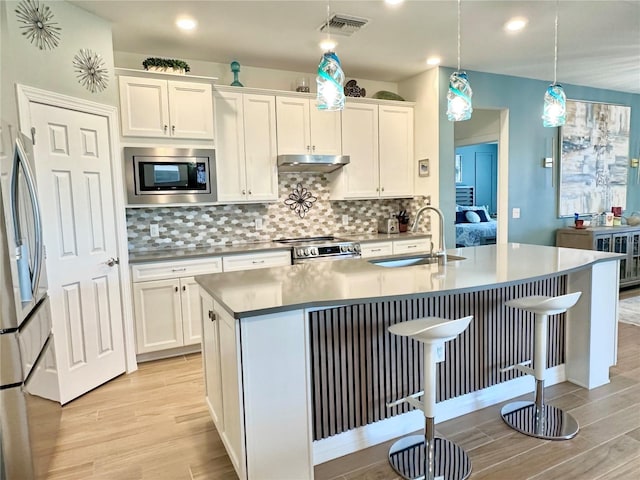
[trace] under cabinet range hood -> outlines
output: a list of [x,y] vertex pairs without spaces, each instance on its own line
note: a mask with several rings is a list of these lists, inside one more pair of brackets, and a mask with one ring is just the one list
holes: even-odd
[[307,155],[303,154],[293,155],[289,154],[287,155],[278,155],[277,162],[279,172],[316,172],[327,173],[332,172],[350,163],[350,157],[343,155]]

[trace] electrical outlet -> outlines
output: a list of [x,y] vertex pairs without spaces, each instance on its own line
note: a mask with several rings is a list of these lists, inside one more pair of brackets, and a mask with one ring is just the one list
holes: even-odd
[[256,218],[254,224],[255,222],[255,229],[258,230],[262,230],[263,226],[263,222],[262,218]]
[[342,215],[342,225],[344,226],[348,226],[349,224],[349,216],[347,214],[343,214],[345,215]]
[[155,238],[159,236],[159,225],[157,224],[150,224],[149,226],[150,236]]
[[513,208],[512,211],[512,218],[516,219],[520,218],[520,208]]

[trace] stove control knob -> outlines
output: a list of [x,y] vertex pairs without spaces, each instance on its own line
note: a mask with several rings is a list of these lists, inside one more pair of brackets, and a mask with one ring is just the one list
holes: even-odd
[[300,257],[304,256],[304,250],[302,249],[297,249],[297,256]]
[[307,256],[311,255],[310,254],[310,249],[305,249],[304,251],[304,255]]
[[347,251],[347,249],[346,245],[340,245],[340,251],[343,253]]
[[311,251],[312,255],[318,256],[319,254],[319,253],[317,248],[313,248]]
[[361,249],[360,244],[356,244],[354,248],[356,253],[360,253],[361,251]]
[[350,252],[354,252],[354,247],[353,245],[349,245],[348,247],[348,251]]

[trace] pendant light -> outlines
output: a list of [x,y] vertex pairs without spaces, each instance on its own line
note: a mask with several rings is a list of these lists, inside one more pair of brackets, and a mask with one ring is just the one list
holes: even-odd
[[544,96],[543,123],[543,127],[555,127],[564,126],[566,119],[566,96],[562,86],[556,83],[557,76],[558,38],[558,0],[556,0],[555,23],[554,46],[554,76],[553,82],[547,89]]
[[[344,84],[345,76],[338,57],[330,47],[323,55],[320,61],[317,72],[317,107],[319,110],[336,111],[343,110],[345,101],[344,88]],[[330,44],[330,8],[327,4],[327,44]]]
[[461,0],[458,0],[457,17],[457,70],[450,75],[447,97],[447,116],[449,121],[462,121],[470,119],[473,110],[472,105],[472,90],[469,83],[466,72],[460,70],[460,51],[461,37],[460,32],[461,4]]

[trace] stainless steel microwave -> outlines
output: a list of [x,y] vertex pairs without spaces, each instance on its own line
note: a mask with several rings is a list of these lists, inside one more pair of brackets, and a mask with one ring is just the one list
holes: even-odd
[[128,204],[168,204],[191,203],[208,203],[217,201],[215,158],[215,150],[205,149],[150,148],[124,147],[124,165]]

